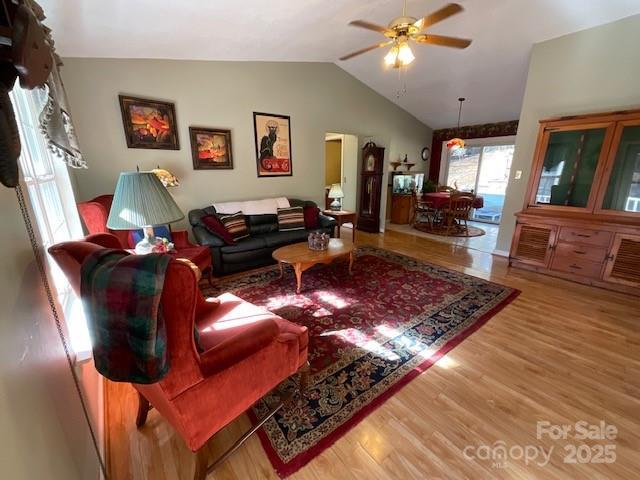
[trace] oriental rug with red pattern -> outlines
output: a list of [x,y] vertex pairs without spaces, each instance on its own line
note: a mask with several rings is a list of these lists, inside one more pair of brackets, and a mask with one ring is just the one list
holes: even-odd
[[[292,474],[326,449],[392,395],[485,323],[519,294],[517,290],[408,257],[372,247],[361,247],[357,251],[353,274],[349,275],[346,263],[338,261],[330,265],[317,266],[303,273],[301,294],[295,295],[295,276],[290,268],[280,280],[277,266],[218,281],[215,288],[202,286],[208,296],[229,291],[250,302],[260,305],[293,322],[306,326],[309,330],[310,385],[303,399],[285,406],[258,432],[269,459],[281,478]],[[277,399],[266,397],[249,412],[252,421],[262,416]]]

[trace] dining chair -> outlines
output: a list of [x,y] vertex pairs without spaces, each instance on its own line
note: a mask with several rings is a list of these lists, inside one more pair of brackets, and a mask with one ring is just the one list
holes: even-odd
[[436,219],[438,212],[431,201],[423,199],[421,194],[414,193],[412,201],[413,203],[413,215],[410,224],[413,228],[418,223],[420,223],[420,218],[425,216],[431,230],[433,230],[433,225]]
[[471,193],[456,192],[451,194],[448,205],[442,210],[443,220],[446,226],[446,235],[448,236],[452,227],[459,228],[464,221],[464,230],[467,237],[469,235],[468,224],[471,209],[475,200],[475,195]]

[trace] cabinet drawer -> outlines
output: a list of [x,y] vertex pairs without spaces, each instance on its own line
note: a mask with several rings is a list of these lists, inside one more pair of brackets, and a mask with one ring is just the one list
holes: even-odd
[[585,259],[570,257],[558,256],[557,252],[553,259],[551,268],[554,270],[571,273],[582,276],[593,278],[599,278],[603,266],[603,262],[596,262]]
[[556,257],[569,258],[579,260],[588,260],[594,262],[600,263],[604,262],[608,250],[604,247],[588,245],[583,245],[575,243],[569,243],[561,241],[556,246]]
[[579,243],[603,247],[608,247],[612,236],[611,232],[596,230],[584,229],[569,227],[561,227],[559,239],[566,242],[573,243]]

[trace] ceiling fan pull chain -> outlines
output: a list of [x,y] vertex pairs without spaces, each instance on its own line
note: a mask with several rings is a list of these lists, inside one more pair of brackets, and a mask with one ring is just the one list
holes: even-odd
[[400,99],[401,96],[406,94],[407,90],[406,81],[406,66],[401,66],[397,68],[398,72],[398,87],[396,91],[396,99]]
[[404,96],[405,95],[407,91],[406,80],[406,71],[407,67],[405,66],[402,67],[403,73],[403,91],[402,91]]

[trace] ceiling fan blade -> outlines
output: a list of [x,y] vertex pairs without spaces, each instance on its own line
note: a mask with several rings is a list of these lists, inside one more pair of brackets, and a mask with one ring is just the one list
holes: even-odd
[[395,32],[392,30],[386,27],[362,20],[354,20],[349,23],[349,25],[366,29],[374,31],[381,33],[386,36],[395,36]]
[[416,42],[421,43],[430,44],[449,47],[463,49],[468,47],[472,42],[472,40],[468,39],[438,35],[426,34],[418,35],[413,37]]
[[394,42],[392,41],[388,41],[386,42],[382,42],[362,49],[351,53],[344,56],[339,59],[342,61],[347,60],[354,57],[359,55],[370,51],[375,49],[384,47],[392,44]]
[[414,23],[414,26],[420,31],[445,19],[462,11],[463,11],[463,7],[458,4],[453,3],[447,5],[441,9],[434,12],[421,18]]

